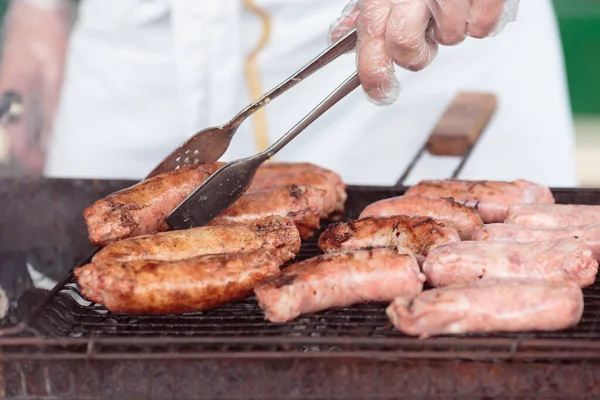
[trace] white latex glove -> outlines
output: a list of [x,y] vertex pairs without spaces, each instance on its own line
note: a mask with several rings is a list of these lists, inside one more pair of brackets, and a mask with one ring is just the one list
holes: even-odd
[[482,38],[499,33],[507,23],[516,19],[519,0],[352,0],[346,7],[341,16],[332,26],[330,32],[330,41],[335,42],[356,26],[358,35],[358,69],[361,82],[368,98],[376,104],[389,104],[394,102],[399,94],[400,86],[394,74],[394,63],[410,71],[418,71],[429,65],[436,56],[438,44],[453,45],[460,43],[467,36]]
[[44,165],[45,145],[51,132],[53,119],[59,99],[69,32],[71,27],[72,7],[69,0],[17,0],[12,2],[8,11],[4,29],[4,39],[0,69],[0,95],[7,91],[16,91],[22,96],[24,103],[24,113],[20,122],[6,126],[11,151],[11,157],[33,174],[41,173]]

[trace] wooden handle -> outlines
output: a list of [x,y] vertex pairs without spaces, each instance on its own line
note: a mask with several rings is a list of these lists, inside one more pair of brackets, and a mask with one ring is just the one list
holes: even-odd
[[431,134],[427,143],[427,149],[432,155],[447,156],[465,156],[469,150],[477,141],[497,108],[497,96],[491,93],[483,93],[461,92],[454,99],[443,115]]

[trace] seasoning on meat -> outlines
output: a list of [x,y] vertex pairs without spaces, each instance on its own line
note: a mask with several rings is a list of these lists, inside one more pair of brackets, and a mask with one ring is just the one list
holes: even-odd
[[382,249],[347,251],[322,255],[293,265],[285,269],[281,275],[263,282],[256,287],[255,293],[260,306],[265,312],[265,318],[272,322],[283,322],[290,321],[302,314],[312,313],[335,307],[343,307],[364,302],[388,302],[398,296],[414,296],[422,291],[424,278],[420,272],[416,259],[409,249]]
[[113,243],[102,249],[93,257],[92,262],[97,265],[105,264],[113,262],[127,262],[137,260],[176,261],[208,254],[236,253],[249,252],[261,249],[272,250],[283,249],[282,254],[285,258],[281,262],[286,262],[300,250],[301,242],[298,230],[291,219],[277,216],[270,216],[249,225],[207,226],[177,231],[163,232],[155,234],[138,236]]
[[385,312],[395,327],[403,333],[424,338],[441,335],[450,334],[544,331],[555,331],[570,328],[579,323],[583,314],[584,302],[582,290],[576,283],[568,281],[481,281],[466,285],[453,286],[424,291],[415,297],[406,296],[395,299]]
[[91,301],[104,305],[111,312],[148,315],[185,313],[208,310],[230,302],[249,297],[257,284],[265,279],[278,275],[280,271],[280,254],[273,255],[270,251],[259,250],[249,253],[206,255],[173,262],[145,260],[99,265],[92,263],[76,269],[74,273],[84,297]]
[[104,245],[125,238],[167,230],[168,226],[165,221],[169,214],[188,196],[212,174],[224,164],[216,162],[212,163],[191,165],[174,171],[158,175],[130,187],[114,193],[98,201],[83,211],[83,215],[88,228],[89,238],[94,245]]
[[294,221],[300,233],[302,239],[308,239],[320,226],[320,218],[323,212],[323,198],[326,193],[322,190],[310,187],[300,187],[294,186],[290,188],[273,189],[257,191],[246,193],[232,205],[211,221],[208,225],[248,224],[271,215],[277,215],[290,218]]
[[385,199],[372,203],[363,210],[359,218],[363,218],[371,216],[385,216],[400,215],[423,216],[429,217],[450,227],[454,227],[462,240],[470,240],[472,234],[475,230],[483,225],[481,217],[471,208],[446,198],[432,198],[415,195],[410,196],[402,196]]
[[552,281],[571,280],[583,287],[593,284],[598,270],[598,264],[583,239],[559,239],[561,240],[524,243],[512,242],[463,242],[450,244],[431,251],[423,265],[423,272],[431,285],[436,287],[454,285],[490,279],[523,279]]
[[[253,181],[248,190],[250,192],[260,190],[282,188],[288,188],[294,186],[308,186],[323,190],[325,191],[323,213],[320,217],[325,218],[332,214],[343,212],[345,202],[347,198],[346,190],[346,185],[339,179],[326,174],[319,169],[302,169],[284,168],[280,170],[275,167],[266,167],[264,168],[259,168]],[[273,172],[279,172],[281,175],[274,175]]]
[[540,228],[561,228],[586,225],[594,223],[600,223],[600,205],[558,204],[517,204],[510,207],[504,222],[510,224]]
[[451,180],[424,180],[407,190],[406,195],[419,195],[429,197],[437,197],[450,198],[457,202],[473,208],[478,212],[484,223],[504,222],[509,206],[516,204],[554,204],[555,200],[549,188],[524,180],[517,180],[512,182],[494,181]]
[[324,252],[333,252],[341,250],[346,250],[385,247],[406,247],[413,251],[421,263],[430,251],[440,246],[450,243],[459,242],[460,238],[455,230],[435,221],[429,217],[398,215],[400,216],[376,217],[368,217],[349,222],[332,224],[320,236],[318,246]]

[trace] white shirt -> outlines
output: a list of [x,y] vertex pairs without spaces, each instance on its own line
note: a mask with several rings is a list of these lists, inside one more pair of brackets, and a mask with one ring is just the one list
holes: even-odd
[[[46,168],[46,176],[89,178],[141,178],[186,138],[200,129],[226,122],[251,101],[245,69],[248,55],[260,41],[261,20],[240,0],[84,0],[81,5],[78,23],[73,30],[62,97]],[[352,184],[393,185],[425,140],[454,95],[462,90],[496,92],[500,106],[459,178],[511,180],[521,178],[552,186],[576,186],[574,135],[559,35],[550,0],[529,0],[521,3],[518,19],[496,37],[481,40],[469,39],[457,46],[441,48],[435,61],[422,72],[396,71],[403,88],[398,102],[381,108],[368,102],[359,88],[324,115],[276,156],[276,160],[313,162],[340,173],[345,181]],[[258,55],[257,64],[261,93],[271,89],[326,48],[329,24],[338,17],[347,0],[255,0],[256,5],[267,14],[272,27],[267,46]],[[344,56],[265,107],[268,140],[271,144],[317,104],[351,73],[356,65],[353,54]],[[444,178],[449,176],[459,160],[425,155],[406,182],[410,184],[424,178]],[[257,152],[257,133],[250,120],[241,126],[223,160],[229,160]]]

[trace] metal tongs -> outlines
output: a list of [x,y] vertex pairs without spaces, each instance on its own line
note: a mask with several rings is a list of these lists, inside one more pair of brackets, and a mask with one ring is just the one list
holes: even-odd
[[[240,198],[250,185],[260,165],[272,157],[290,142],[312,123],[339,101],[361,85],[356,71],[324,100],[268,149],[253,156],[232,161],[219,169],[171,212],[166,221],[172,230],[186,229],[205,225]],[[352,30],[346,36],[330,47],[290,77],[243,110],[229,122],[223,125],[206,129],[197,133],[177,148],[150,172],[146,179],[162,173],[174,170],[189,164],[217,161],[226,151],[234,134],[245,119],[280,95],[337,58],[355,47],[357,39],[356,31]]]

